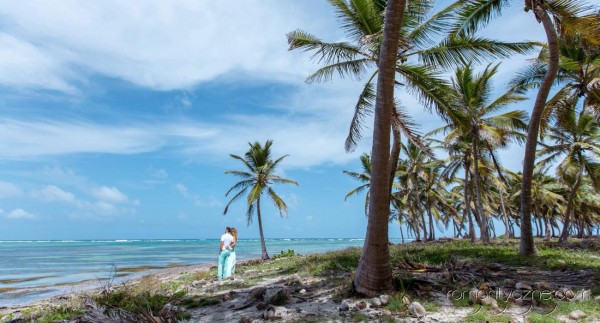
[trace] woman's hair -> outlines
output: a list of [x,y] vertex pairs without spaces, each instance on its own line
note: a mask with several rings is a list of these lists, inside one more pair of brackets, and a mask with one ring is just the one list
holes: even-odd
[[231,227],[230,230],[231,235],[234,237],[236,242],[237,242],[238,237],[238,233],[236,229],[237,228]]

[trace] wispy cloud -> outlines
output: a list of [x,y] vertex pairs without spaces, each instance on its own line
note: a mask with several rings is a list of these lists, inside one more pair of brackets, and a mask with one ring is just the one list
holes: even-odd
[[12,183],[0,181],[0,198],[11,198],[20,196],[24,193],[23,192],[20,187]]
[[71,216],[77,218],[100,218],[120,215],[131,214],[135,212],[135,207],[140,203],[136,201],[132,201],[124,194],[116,188],[103,186],[90,188],[89,192],[94,199],[90,200],[82,197],[78,197],[73,193],[54,185],[48,185],[41,189],[32,191],[31,196],[41,201],[52,203],[64,203],[72,207]]
[[221,201],[214,196],[202,197],[197,194],[191,193],[185,185],[180,183],[175,184],[175,189],[185,198],[193,201],[194,205],[198,207],[219,207],[223,205]]
[[4,210],[0,209],[0,217],[4,217],[4,218],[13,220],[26,219],[33,219],[37,217],[33,214],[28,212],[20,208],[13,210],[9,212],[5,212]]

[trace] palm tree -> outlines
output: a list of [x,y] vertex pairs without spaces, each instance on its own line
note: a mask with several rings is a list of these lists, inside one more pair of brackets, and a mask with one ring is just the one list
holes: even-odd
[[390,173],[389,169],[391,116],[394,103],[395,70],[400,34],[405,7],[405,0],[388,0],[385,10],[385,19],[381,49],[378,65],[379,70],[375,106],[373,134],[371,180],[369,206],[369,213],[366,237],[353,284],[356,293],[372,296],[377,295],[392,288],[392,274],[390,262],[388,231],[390,208]]
[[[497,71],[498,65],[493,66],[488,65],[482,73],[476,75],[470,64],[466,65],[467,66],[457,68],[452,83],[452,90],[448,95],[447,99],[452,107],[451,123],[432,132],[433,133],[441,131],[447,133],[445,143],[447,147],[459,147],[467,150],[463,152],[465,171],[465,183],[469,183],[468,175],[471,171],[471,165],[475,192],[475,214],[480,230],[481,240],[485,243],[489,243],[489,235],[488,218],[485,214],[482,195],[483,188],[480,173],[480,161],[483,155],[498,148],[506,147],[510,141],[519,140],[519,131],[526,128],[526,113],[520,110],[507,112],[496,116],[489,115],[509,105],[527,99],[511,89],[492,101],[490,97],[492,86],[491,79]],[[470,145],[464,143],[470,140]]]
[[[429,109],[434,108],[438,111],[445,110],[446,105],[443,96],[446,83],[443,76],[438,72],[437,67],[448,68],[466,61],[477,62],[499,58],[506,58],[518,53],[523,53],[533,48],[532,43],[507,43],[474,36],[466,33],[449,33],[450,26],[456,24],[453,20],[459,17],[465,2],[460,0],[432,15],[433,1],[408,1],[403,19],[402,34],[398,51],[397,75],[396,85],[403,86]],[[383,17],[386,0],[355,0],[348,2],[344,0],[329,0],[336,12],[344,30],[353,42],[327,43],[307,32],[299,30],[288,33],[288,41],[291,50],[300,49],[314,52],[313,59],[325,65],[307,78],[308,83],[331,80],[334,74],[361,80],[367,74],[367,81],[358,98],[346,143],[346,150],[352,151],[362,136],[364,118],[372,113],[375,96],[374,85],[378,71],[377,67],[382,37]],[[400,141],[399,134],[401,130],[412,142],[422,145],[412,123],[400,106],[396,105],[392,112],[394,135],[393,149],[391,166],[396,164]]]
[[[540,164],[535,168],[532,184],[532,213],[535,222],[536,218],[539,222],[542,218],[546,224],[546,236],[549,236],[548,228],[554,231],[554,227],[557,227],[556,222],[556,218],[565,208],[565,200],[564,196],[567,195],[568,187],[560,183],[553,177],[547,175],[549,169]],[[509,198],[507,202],[509,212],[515,215],[518,211],[521,191],[522,174],[507,171],[507,190]],[[516,217],[514,219],[516,223],[520,219]]]
[[364,184],[359,186],[351,191],[345,196],[345,200],[352,196],[361,192],[367,189],[367,193],[365,197],[365,215],[368,215],[369,189],[371,178],[371,163],[370,156],[365,153],[359,157],[362,165],[363,171],[362,173],[353,172],[344,170],[343,173],[347,174],[352,177]]
[[[560,56],[557,76],[554,83],[559,89],[548,102],[543,112],[540,135],[544,133],[545,128],[550,124],[552,118],[559,110],[576,106],[579,101],[583,98],[583,107],[600,117],[600,47],[589,45],[585,38],[566,38],[562,37],[559,44]],[[547,70],[548,48],[543,48],[536,59],[532,60],[530,64],[520,71],[511,83],[515,87],[525,89],[539,87]],[[600,38],[600,28],[596,33],[596,38]]]
[[242,180],[234,185],[227,191],[226,196],[233,192],[236,192],[225,208],[223,214],[227,213],[230,205],[241,197],[247,192],[247,202],[248,206],[246,215],[248,226],[252,221],[255,211],[257,216],[262,250],[262,259],[269,259],[264,238],[260,205],[262,193],[266,193],[279,211],[281,216],[287,215],[287,205],[277,193],[272,188],[273,184],[291,184],[298,185],[297,182],[289,179],[283,178],[275,174],[276,168],[279,164],[287,155],[280,157],[273,161],[271,155],[272,140],[267,140],[263,147],[259,142],[249,143],[250,148],[245,154],[243,158],[237,155],[230,154],[231,157],[240,161],[246,166],[247,171],[231,170],[224,173],[227,174],[232,174],[242,178]]
[[596,190],[600,191],[600,163],[596,161],[600,156],[600,125],[594,117],[584,107],[579,110],[572,106],[571,108],[559,111],[555,124],[548,129],[548,137],[553,144],[544,146],[539,150],[538,155],[545,158],[540,163],[544,165],[553,161],[562,156],[564,157],[557,167],[557,175],[565,183],[572,184],[567,203],[563,224],[563,229],[559,242],[567,241],[571,217],[578,191],[586,177],[590,180],[591,184]]

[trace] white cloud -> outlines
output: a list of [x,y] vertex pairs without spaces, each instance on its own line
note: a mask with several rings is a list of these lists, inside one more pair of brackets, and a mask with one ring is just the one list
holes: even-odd
[[0,84],[9,86],[13,86],[29,88],[42,88],[70,93],[76,93],[77,91],[73,86],[67,83],[66,79],[71,77],[68,72],[66,74],[64,64],[54,54],[60,53],[51,53],[51,50],[45,51],[26,41],[17,38],[4,32],[0,32]]
[[180,183],[179,183],[175,185],[175,187],[182,195],[182,196],[187,198],[189,195],[189,194],[188,190],[186,186]]
[[187,88],[199,82],[210,80],[232,71],[254,77],[287,78],[291,75],[305,74],[306,61],[304,65],[287,53],[285,33],[303,26],[319,26],[319,21],[312,9],[314,5],[282,0],[208,1],[102,1],[91,3],[75,1],[46,2],[33,0],[26,3],[17,1],[4,2],[0,10],[6,39],[0,42],[4,48],[0,65],[0,84],[72,91],[73,73],[82,76],[90,72],[123,79],[142,86],[161,90]]
[[0,198],[8,198],[21,196],[23,192],[22,192],[21,188],[14,184],[7,182],[0,181]]
[[20,208],[19,208],[7,213],[5,213],[1,208],[0,211],[0,216],[2,216],[8,219],[16,220],[17,219],[34,219],[36,216]]
[[54,202],[63,202],[72,204],[77,205],[78,201],[73,193],[65,191],[58,187],[54,185],[49,185],[44,188],[40,190],[32,192],[32,195],[37,198],[45,201]]
[[98,199],[104,202],[119,203],[123,203],[128,201],[128,197],[116,188],[112,187],[101,186],[96,188],[92,189],[91,193]]
[[77,197],[74,193],[69,192],[55,185],[48,185],[42,189],[33,191],[31,194],[33,197],[46,202],[55,202],[66,203],[72,207],[71,217],[78,218],[101,218],[109,216],[115,216],[135,213],[135,207],[141,203],[137,200],[130,201],[128,197],[115,187],[100,186],[89,189],[86,191],[98,200],[92,201]]
[[150,126],[144,125],[133,125],[129,126],[117,125],[109,125],[72,121],[26,121],[10,119],[0,120],[0,137],[5,138],[0,140],[0,159],[11,159],[16,160],[33,158],[41,156],[88,153],[132,154],[153,151],[162,147],[170,137],[183,136],[191,140],[210,136],[210,133],[200,128],[191,128],[184,125],[179,129],[174,125],[164,125],[159,129],[154,129]]

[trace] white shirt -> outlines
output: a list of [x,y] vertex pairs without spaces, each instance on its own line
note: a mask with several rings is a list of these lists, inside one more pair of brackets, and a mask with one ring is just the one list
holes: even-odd
[[228,233],[226,233],[221,236],[221,242],[223,242],[223,250],[228,249],[233,243],[234,239],[232,235]]

